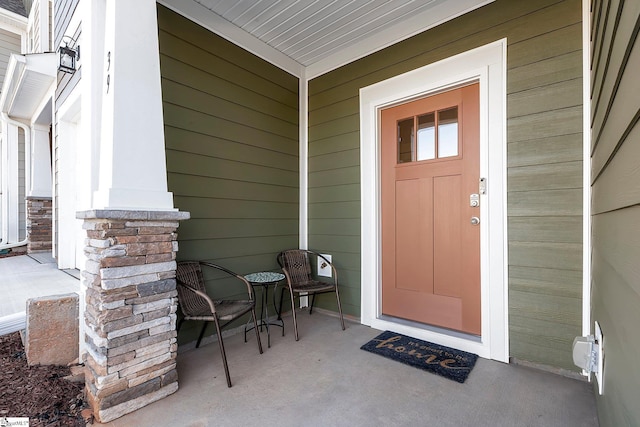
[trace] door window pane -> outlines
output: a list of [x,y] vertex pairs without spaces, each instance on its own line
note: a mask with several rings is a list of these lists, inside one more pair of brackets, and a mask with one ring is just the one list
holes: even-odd
[[450,157],[458,155],[458,106],[445,110],[438,111],[438,158]]
[[418,117],[417,148],[417,160],[427,160],[435,158],[435,113],[429,113]]
[[413,142],[412,144],[414,129],[414,117],[398,121],[398,163],[404,163],[412,161],[412,151]]

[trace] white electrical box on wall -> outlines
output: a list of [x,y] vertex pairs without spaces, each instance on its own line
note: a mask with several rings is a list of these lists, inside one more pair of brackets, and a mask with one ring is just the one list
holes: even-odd
[[604,355],[604,338],[599,324],[596,320],[594,328],[594,335],[575,337],[573,344],[573,358],[574,364],[583,370],[583,374],[588,377],[591,382],[591,373],[595,374],[596,380],[598,387],[599,394],[602,395],[604,387],[604,364],[605,360]]
[[597,350],[596,362],[598,368],[595,374],[598,385],[599,394],[602,395],[603,394],[604,380],[604,340],[603,336],[602,331],[598,322],[596,320],[594,330],[595,328],[595,341],[598,345]]
[[[331,267],[322,257],[318,257],[317,262],[317,272],[318,276],[331,277],[332,277],[332,271]],[[330,262],[332,262],[332,256],[328,254],[320,254],[324,257]]]

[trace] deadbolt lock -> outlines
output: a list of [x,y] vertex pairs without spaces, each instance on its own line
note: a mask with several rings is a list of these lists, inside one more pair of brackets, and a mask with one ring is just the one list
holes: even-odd
[[477,194],[471,194],[470,197],[470,206],[473,207],[479,207],[479,203],[480,199],[479,198],[479,194],[475,193]]

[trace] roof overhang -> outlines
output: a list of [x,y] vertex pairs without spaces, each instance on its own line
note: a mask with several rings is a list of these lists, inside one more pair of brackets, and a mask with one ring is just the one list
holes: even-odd
[[317,0],[307,2],[296,0],[259,0],[247,1],[217,0],[155,0],[164,6],[297,77],[311,79],[336,69],[490,3],[496,0],[387,0],[383,1],[357,0],[344,1],[328,0]]
[[28,18],[15,13],[3,8],[0,8],[0,29],[19,34],[26,36],[27,27],[28,23]]
[[11,117],[31,121],[38,112],[38,108],[43,102],[56,80],[57,74],[57,53],[48,53],[21,55],[11,54],[0,98],[0,111]]

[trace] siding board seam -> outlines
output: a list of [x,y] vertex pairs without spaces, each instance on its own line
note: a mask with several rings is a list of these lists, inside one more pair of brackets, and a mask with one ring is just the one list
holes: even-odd
[[[290,156],[294,158],[298,157],[294,154],[262,147],[257,147],[247,143],[240,141],[232,140],[215,135],[207,133],[196,131],[192,129],[169,124],[165,122],[164,124],[165,128],[169,128],[176,129],[194,134],[201,135],[218,139],[227,142],[267,151],[274,153]],[[281,138],[289,139],[293,143],[297,143],[297,140],[292,139],[285,137]],[[188,107],[178,106],[182,108],[188,109]],[[170,150],[181,151],[171,148],[169,149]],[[163,101],[164,104],[169,102]],[[258,129],[262,132],[264,130]],[[197,110],[191,110],[194,111],[199,111]],[[280,135],[276,135],[280,137]]]
[[[244,67],[237,63],[229,61],[225,58],[214,52],[204,49],[200,46],[191,42],[188,40],[183,38],[176,34],[167,31],[167,28],[161,28],[159,32],[175,38],[205,53],[231,65],[237,68],[239,68],[273,85],[281,88],[293,95],[297,95],[296,91],[271,80],[266,79],[261,75],[256,73],[252,70]],[[166,53],[160,53],[179,62],[184,62]],[[186,64],[196,69],[209,73],[209,70],[204,70],[189,64]],[[219,78],[221,76],[215,76]]]
[[[204,111],[199,110],[191,108],[187,106],[175,103],[169,101],[163,100],[163,103],[187,110],[192,111],[211,117],[226,121],[227,122],[242,126],[247,128],[252,129],[268,134],[273,135],[296,143],[299,141],[295,138],[294,138],[269,131],[261,128],[248,125],[244,122],[227,119],[212,115]],[[186,129],[175,126],[171,126],[180,129],[189,130],[191,129]],[[203,134],[206,135],[212,135],[208,134]]]
[[[345,132],[332,134],[329,136],[318,139],[315,139],[311,140],[312,129],[310,127],[309,131],[310,137],[309,146],[311,147],[312,142],[313,143],[320,142],[320,141],[340,136],[351,135],[349,134],[359,133],[359,130],[350,130]],[[345,151],[350,151],[351,149],[347,150],[342,150]],[[310,158],[312,157],[314,156],[310,156]]]
[[[612,108],[617,96],[617,93],[623,77],[625,73],[630,56],[640,31],[640,16],[636,21],[633,31],[627,44],[623,60],[617,74],[611,97],[610,96],[606,111],[599,129],[598,134],[595,138],[595,143],[591,152],[592,157],[598,145],[603,132],[605,128]],[[591,129],[594,125],[592,118]],[[595,118],[595,114],[593,114],[593,118]]]
[[[576,77],[563,80],[557,80],[550,83],[539,85],[534,86],[536,87],[527,88],[525,89],[512,91],[507,93],[507,96],[511,95],[520,94],[526,92],[536,91],[542,88],[547,88],[552,86],[556,86],[561,83],[564,83],[577,81],[581,81],[583,77]],[[582,105],[582,102],[568,107],[562,107],[558,109],[575,107],[577,105]],[[525,114],[521,116],[512,116],[508,118],[516,117],[520,117],[525,116],[530,114]],[[552,110],[544,110],[547,111],[554,111]]]
[[[515,71],[522,69],[526,69],[532,65],[540,63],[572,54],[580,52],[581,54],[582,50],[580,49],[575,49],[573,50],[569,50],[555,56],[540,59],[536,61],[520,65],[515,66],[507,69],[508,72]],[[556,81],[557,83],[561,81]]]
[[[239,87],[260,97],[268,99],[280,104],[288,106],[288,107],[297,109],[298,105],[288,105],[280,100],[274,98],[270,96],[257,92],[250,87],[238,85],[235,81],[231,81],[211,72],[210,70],[206,70],[180,60],[165,53],[161,53],[159,56],[169,58],[176,62],[183,64],[188,67],[199,71],[212,77],[226,82],[234,87]],[[162,76],[163,79],[195,90],[215,96],[209,92],[193,86],[188,85],[182,82]],[[229,102],[234,102],[231,100],[224,99]],[[292,123],[297,125],[297,121]],[[245,105],[234,103],[237,105]],[[277,86],[282,87],[282,86],[276,84]]]
[[[274,153],[285,156],[288,156],[294,159],[298,158],[293,154],[280,152],[266,148],[258,147],[240,142],[229,140],[223,138],[215,137],[217,139],[234,144],[243,145],[255,149],[269,152]],[[180,153],[191,154],[197,156],[204,156],[221,160],[232,161],[236,161],[228,158],[214,156],[192,151],[184,150],[173,148],[167,148],[167,151],[170,151]],[[289,172],[298,172],[298,169],[291,169],[279,168],[273,167],[273,169],[281,170]],[[246,164],[271,168],[271,167],[256,163],[244,162],[239,162]],[[167,126],[168,127],[179,129],[172,126]],[[195,132],[190,132],[193,133],[199,134],[201,133]]]
[[626,140],[628,136],[632,131],[637,124],[640,119],[640,110],[638,110],[633,118],[618,141],[607,160],[594,178],[592,178],[592,184],[594,184],[606,169],[613,160],[615,156]]
[[[608,49],[607,58],[604,65],[602,78],[600,81],[600,86],[597,92],[597,96],[595,102],[592,103],[593,109],[591,119],[591,127],[593,127],[594,123],[600,103],[601,98],[606,80],[608,74],[615,41],[615,36],[617,33],[622,13],[622,7],[619,7],[615,22],[611,39]],[[593,97],[596,93],[596,85],[598,81],[597,78],[599,67],[598,63],[592,78],[591,97]],[[624,5],[624,0],[622,0],[620,5]],[[606,26],[603,30],[603,35],[606,31]],[[599,49],[602,50],[602,44]],[[592,69],[594,69],[592,64]]]
[[[277,170],[285,172],[289,172],[298,173],[297,169],[287,169],[280,167],[270,166],[266,166],[262,164],[243,161],[231,159],[223,157],[216,156],[203,153],[196,153],[189,151],[171,148],[166,150],[177,153],[182,153],[199,157],[203,157],[211,159],[215,159],[231,163],[238,163],[244,165],[252,166],[256,166],[273,170]],[[293,155],[288,155],[293,158],[297,157]]]
[[[538,112],[523,114],[522,115],[510,116],[508,117],[508,121],[519,118],[527,117],[531,117],[539,115],[543,115],[554,111],[560,111],[574,109],[577,107],[582,107],[582,106],[581,102],[580,104],[571,105],[569,106],[552,109]],[[577,132],[571,132],[573,134]],[[553,135],[556,136],[561,136],[559,135]],[[537,138],[531,138],[534,139],[539,139]],[[532,90],[535,89],[534,87]],[[561,134],[564,135],[566,134]],[[521,141],[523,140],[518,140]]]
[[[297,126],[298,125],[297,121],[292,121],[281,118],[268,113],[262,110],[259,110],[252,108],[248,105],[243,104],[235,102],[232,100],[220,97],[212,93],[190,85],[185,84],[175,80],[164,77],[161,79],[171,82],[175,84],[207,95],[214,99],[220,100],[240,107],[249,111],[257,113],[271,118],[277,121]],[[256,92],[250,91],[254,93]],[[170,101],[166,101],[170,103]],[[234,86],[238,87],[237,85]]]
[[[604,17],[602,30],[596,32],[596,38],[593,42],[595,46],[598,46],[597,53],[591,55],[591,59],[590,64],[591,69],[596,69],[599,65],[606,36],[606,32],[608,25],[608,20],[610,13],[611,6],[611,2],[608,1]],[[614,26],[613,31],[612,39],[614,39],[621,10],[621,5],[624,5],[624,0],[621,0],[619,4],[616,22]],[[596,80],[594,75],[594,81],[591,83],[595,84]],[[598,44],[598,39],[600,41]]]
[[591,41],[593,44],[593,41],[596,36],[596,32],[599,25],[599,22],[602,9],[602,1],[598,0],[594,0],[594,5],[597,10],[598,8],[598,13],[592,13],[591,16]]
[[[522,315],[523,311],[519,310],[517,315],[513,315],[522,319],[539,320],[547,320],[549,317],[539,316],[538,317],[529,315],[530,316]],[[579,323],[569,323],[561,321],[556,318],[547,321],[555,324],[559,324],[569,326],[581,327],[581,319]],[[539,333],[532,332],[527,335],[547,336],[546,335]],[[565,338],[570,342],[573,340],[573,336],[572,338]],[[581,300],[581,298],[577,298],[575,299]]]
[[[170,172],[170,174],[178,176],[188,176],[207,179],[216,179],[223,180],[229,182],[243,183],[258,184],[265,186],[279,188],[298,188],[298,185],[289,185],[275,184],[265,183],[261,181],[242,180],[223,177],[213,176],[208,176],[197,174],[188,173],[180,172]],[[247,200],[245,199],[230,199],[233,200]]]
[[[276,121],[296,126],[299,125],[297,121],[286,120],[282,118],[269,114],[264,111],[255,109],[246,104],[242,104],[229,99],[223,98],[216,95],[210,92],[205,91],[196,87],[184,84],[178,81],[170,79],[164,77],[161,79],[206,95],[210,97],[215,100],[223,101],[236,106],[240,107],[242,109],[265,116],[271,118]],[[175,105],[182,105],[177,103],[165,100],[165,102]],[[204,110],[200,112],[206,113]]]

